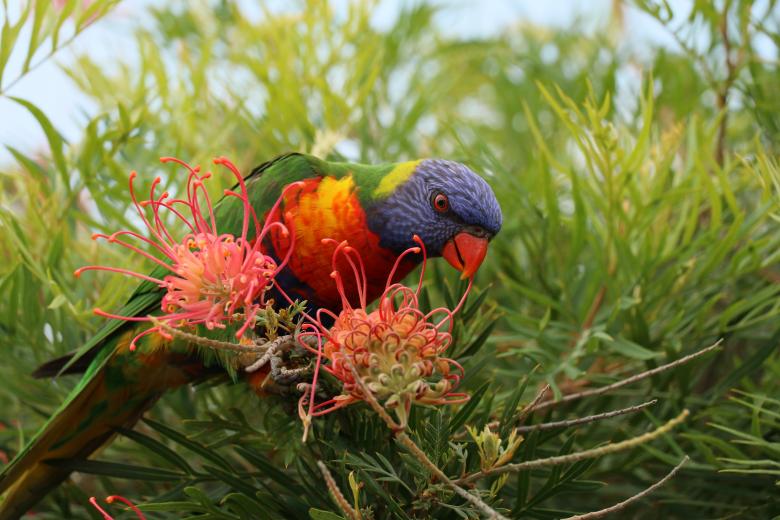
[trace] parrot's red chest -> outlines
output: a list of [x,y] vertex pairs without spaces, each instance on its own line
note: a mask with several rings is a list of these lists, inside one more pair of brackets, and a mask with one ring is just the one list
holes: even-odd
[[[271,231],[271,242],[276,258],[282,257],[294,241],[294,249],[287,268],[289,276],[282,276],[278,279],[293,299],[298,298],[306,299],[316,307],[323,307],[338,313],[341,306],[341,299],[331,274],[333,270],[333,253],[338,243],[345,240],[359,253],[364,263],[367,280],[367,301],[372,301],[380,296],[385,288],[391,271],[397,258],[397,254],[380,246],[380,237],[368,229],[365,212],[356,194],[354,182],[349,175],[339,179],[328,177],[306,180],[301,190],[291,193],[284,201],[275,219],[283,220],[292,233],[286,237],[276,228]],[[355,276],[349,263],[342,254],[336,265],[342,276],[346,293],[353,304],[358,304]],[[392,280],[399,280],[408,274],[417,264],[413,259],[402,261]]]

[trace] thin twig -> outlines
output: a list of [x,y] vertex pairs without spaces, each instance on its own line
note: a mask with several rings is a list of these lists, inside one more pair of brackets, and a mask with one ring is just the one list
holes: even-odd
[[567,420],[546,423],[542,423],[528,426],[521,426],[516,428],[517,433],[522,433],[540,430],[548,430],[560,428],[567,428],[627,414],[636,412],[653,405],[657,403],[657,398],[634,406],[589,416]]
[[558,400],[550,400],[540,403],[529,409],[529,412],[548,408],[553,406],[596,395],[600,395],[610,391],[639,381],[686,363],[700,356],[720,347],[722,340],[718,340],[715,344],[683,357],[674,361],[658,367],[629,377],[609,385],[602,387],[572,394],[566,395]]
[[601,510],[579,515],[568,517],[562,520],[592,520],[601,518],[609,514],[623,510],[628,506],[652,493],[674,477],[677,472],[689,461],[689,457],[686,455],[677,466],[672,469],[665,477],[651,486],[637,494],[619,503],[607,508]]
[[550,385],[546,384],[537,394],[534,398],[529,404],[525,406],[518,416],[515,423],[522,424],[527,417],[539,404],[550,389]]
[[361,520],[361,514],[352,507],[341,492],[326,465],[321,461],[317,461],[317,465],[322,473],[329,491],[340,508],[349,520]]
[[[549,430],[559,428],[565,428],[593,422],[618,416],[639,411],[647,407],[657,403],[657,399],[652,400],[638,405],[584,417],[561,421],[545,423],[527,426],[520,426],[516,428],[516,432],[521,433],[525,433],[540,430]],[[500,426],[500,421],[495,421],[488,424],[488,426],[491,430]],[[465,431],[454,437],[457,439],[465,436]],[[544,396],[544,391],[539,393]]]
[[679,415],[653,431],[620,442],[566,455],[556,456],[497,467],[475,473],[454,481],[455,484],[462,485],[490,476],[510,472],[515,472],[545,467],[576,462],[590,458],[594,458],[629,449],[648,442],[663,435],[684,421],[690,413],[685,408]]

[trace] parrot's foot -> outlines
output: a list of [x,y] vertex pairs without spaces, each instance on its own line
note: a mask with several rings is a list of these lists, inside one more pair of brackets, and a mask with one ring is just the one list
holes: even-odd
[[307,351],[300,346],[293,335],[284,335],[266,344],[267,348],[259,353],[259,357],[243,369],[249,373],[255,372],[266,366],[270,366],[270,378],[276,385],[289,388],[294,386],[303,379],[308,377],[312,372],[313,365]]
[[262,346],[266,349],[260,354],[259,358],[249,365],[244,368],[246,372],[251,373],[261,369],[273,358],[280,356],[278,355],[294,346],[295,340],[292,335],[284,335]]
[[299,366],[291,368],[286,366],[285,361],[281,356],[271,358],[271,370],[270,374],[273,380],[278,384],[291,386],[312,373],[312,363],[310,362],[303,366]]

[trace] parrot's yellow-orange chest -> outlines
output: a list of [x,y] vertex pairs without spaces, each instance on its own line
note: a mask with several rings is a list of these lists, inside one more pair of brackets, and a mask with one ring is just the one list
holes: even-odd
[[[287,196],[273,219],[283,221],[292,234],[285,236],[276,228],[271,233],[271,241],[276,257],[282,257],[292,245],[297,253],[290,258],[287,268],[295,279],[289,292],[293,298],[298,297],[305,299],[316,306],[338,311],[341,301],[331,274],[333,270],[332,256],[337,244],[345,240],[359,252],[364,263],[368,280],[367,297],[369,302],[381,295],[397,256],[394,252],[380,246],[380,238],[368,228],[365,211],[358,198],[353,178],[349,175],[340,178],[328,177],[305,180],[302,189]],[[342,257],[336,265],[343,278],[346,294],[354,297],[353,303],[357,303],[355,277],[347,260]],[[413,261],[403,262],[394,278],[399,280],[415,266]]]

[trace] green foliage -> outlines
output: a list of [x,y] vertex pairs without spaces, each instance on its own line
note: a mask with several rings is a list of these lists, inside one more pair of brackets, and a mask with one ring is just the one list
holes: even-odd
[[[744,392],[738,392],[737,396],[730,398],[734,403],[749,410],[751,414],[751,427],[749,432],[739,431],[726,425],[714,424],[715,427],[731,435],[735,442],[728,446],[731,457],[724,457],[719,459],[729,467],[720,471],[724,472],[765,475],[775,477],[780,476],[780,463],[777,458],[780,453],[780,444],[776,439],[778,428],[780,424],[780,401],[764,395]],[[766,458],[762,459],[753,459],[744,451],[734,446],[734,444],[743,446],[760,448],[759,452],[764,454]],[[775,485],[780,486],[780,479],[776,479]]]
[[[90,242],[91,233],[138,227],[128,210],[127,175],[134,168],[145,188],[160,174],[175,193],[182,183],[159,165],[158,156],[173,155],[204,164],[217,155],[229,156],[244,170],[291,149],[370,162],[441,156],[463,161],[485,174],[501,201],[505,222],[456,327],[452,354],[467,371],[462,386],[473,398],[460,408],[412,408],[409,436],[445,474],[454,479],[481,469],[486,449],[473,439],[491,422],[505,449],[522,408],[545,383],[557,397],[659,366],[723,339],[721,351],[614,392],[536,412],[524,421],[531,424],[582,417],[659,398],[657,405],[609,422],[529,432],[511,456],[512,463],[574,452],[634,437],[690,408],[692,415],[683,431],[625,453],[483,479],[477,486],[484,501],[513,518],[554,518],[603,508],[645,489],[688,454],[693,461],[650,499],[655,507],[631,509],[632,518],[769,518],[780,513],[777,488],[780,375],[780,292],[778,50],[780,42],[776,1],[695,2],[688,12],[673,12],[665,1],[639,0],[616,10],[639,9],[666,27],[678,45],[635,53],[621,44],[624,30],[619,15],[595,33],[518,24],[490,37],[469,39],[443,32],[429,3],[412,4],[381,30],[372,23],[375,3],[353,2],[344,10],[313,0],[279,12],[264,7],[257,17],[244,11],[241,2],[203,0],[150,6],[150,24],[138,23],[135,49],[108,65],[85,53],[64,70],[99,109],[76,142],[66,143],[44,113],[13,88],[15,81],[69,42],[116,3],[106,0],[84,7],[72,0],[58,12],[47,2],[30,2],[19,18],[4,21],[0,59],[0,94],[24,106],[45,132],[49,151],[34,156],[9,148],[16,162],[0,166],[0,378],[0,451],[13,456],[74,385],[74,380],[34,381],[27,375],[41,362],[81,346],[100,325],[91,308],[118,309],[133,287],[121,277],[95,275],[90,284],[74,280],[72,270],[90,263],[145,269],[136,260]],[[478,514],[403,446],[367,406],[355,406],[314,421],[312,438],[303,445],[293,397],[258,398],[239,384],[174,391],[94,460],[69,462],[80,474],[39,506],[40,518],[84,518],[88,495],[122,494],[141,504],[152,518],[341,518],[344,514],[328,493],[316,461],[324,461],[349,504],[369,518],[457,518]],[[422,301],[452,305],[459,288],[448,267],[434,266]],[[22,70],[5,70],[11,51],[24,55]],[[644,73],[636,86],[626,79],[638,63]],[[29,27],[30,40],[19,41],[22,26]]]

